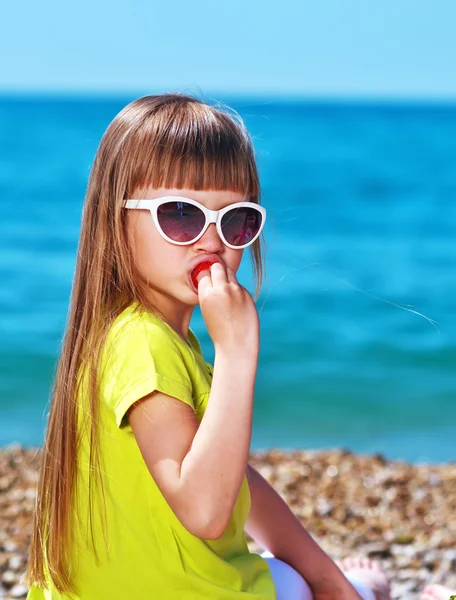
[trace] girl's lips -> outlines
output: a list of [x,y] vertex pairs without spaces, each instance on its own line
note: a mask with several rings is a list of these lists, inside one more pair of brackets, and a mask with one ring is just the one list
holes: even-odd
[[192,282],[196,290],[197,288],[198,290],[199,281],[198,283],[197,277],[199,273],[205,270],[208,270],[215,261],[204,261],[200,263],[192,270],[192,271],[190,275],[191,279]]

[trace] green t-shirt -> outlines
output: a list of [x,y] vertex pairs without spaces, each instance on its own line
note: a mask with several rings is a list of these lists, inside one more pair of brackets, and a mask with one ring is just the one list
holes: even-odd
[[[101,365],[100,416],[103,480],[105,491],[108,552],[105,546],[98,507],[95,502],[93,528],[100,564],[96,563],[90,540],[88,510],[88,441],[83,437],[78,460],[79,485],[72,527],[76,536],[71,561],[71,574],[81,600],[203,600],[274,600],[276,596],[274,584],[266,560],[248,551],[244,528],[250,505],[250,497],[247,479],[244,480],[226,531],[218,540],[201,540],[187,531],[174,514],[153,479],[144,461],[126,416],[127,410],[135,401],[156,390],[174,397],[191,406],[200,422],[208,403],[212,373],[212,366],[204,360],[198,340],[190,329],[188,345],[172,328],[153,313],[137,311],[132,304],[116,319],[108,334]],[[51,586],[48,592],[32,587],[27,596],[28,600],[66,599]],[[96,502],[100,501],[99,489],[94,486]]]

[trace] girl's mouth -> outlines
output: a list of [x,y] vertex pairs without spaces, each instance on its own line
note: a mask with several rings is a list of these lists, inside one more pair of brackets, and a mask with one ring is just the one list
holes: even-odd
[[199,263],[192,271],[190,275],[191,280],[196,290],[198,289],[199,281],[198,283],[197,277],[199,273],[205,270],[209,270],[209,269],[214,262],[215,261],[204,261],[200,263]]

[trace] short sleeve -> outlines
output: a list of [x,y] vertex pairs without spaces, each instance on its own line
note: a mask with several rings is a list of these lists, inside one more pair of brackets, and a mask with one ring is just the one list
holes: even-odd
[[194,408],[192,397],[192,383],[181,350],[166,330],[156,323],[145,321],[140,315],[136,315],[112,329],[108,336],[102,362],[101,391],[102,400],[114,414],[117,427],[130,427],[125,417],[129,408],[138,400],[154,391],[158,391],[178,399]]

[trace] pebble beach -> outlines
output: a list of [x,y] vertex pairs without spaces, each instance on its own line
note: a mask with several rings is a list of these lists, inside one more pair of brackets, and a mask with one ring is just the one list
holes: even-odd
[[[456,463],[433,465],[386,460],[382,455],[361,455],[342,450],[326,451],[270,451],[252,453],[250,461],[276,489],[311,533],[335,560],[350,556],[363,556],[379,560],[392,580],[392,599],[418,600],[425,585],[433,582],[447,585],[456,591]],[[31,534],[32,518],[41,454],[40,449],[11,445],[0,449],[0,599],[25,598],[27,591],[23,577],[26,565]],[[249,539],[250,551],[262,551]]]

